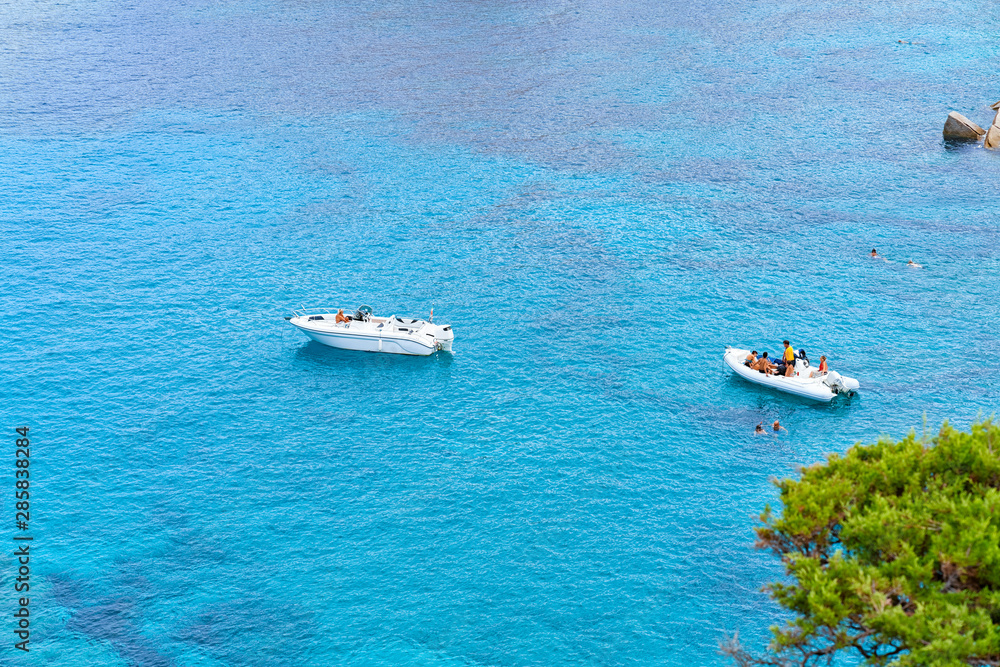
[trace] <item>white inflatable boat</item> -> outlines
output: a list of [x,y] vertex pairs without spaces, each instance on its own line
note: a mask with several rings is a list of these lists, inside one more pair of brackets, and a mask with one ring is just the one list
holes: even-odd
[[353,315],[347,315],[348,322],[336,322],[336,311],[328,308],[297,309],[287,320],[310,338],[322,344],[342,349],[364,351],[426,356],[440,350],[451,352],[455,333],[450,325],[437,325],[433,323],[433,312],[430,321],[401,317],[394,315],[387,317],[375,317],[370,306],[360,306]]
[[727,346],[724,355],[724,363],[739,376],[751,382],[770,388],[819,401],[829,401],[839,395],[852,396],[859,388],[859,382],[855,379],[846,377],[834,372],[812,375],[816,368],[810,366],[807,359],[797,359],[793,376],[769,375],[750,368],[744,363],[751,350],[731,348]]

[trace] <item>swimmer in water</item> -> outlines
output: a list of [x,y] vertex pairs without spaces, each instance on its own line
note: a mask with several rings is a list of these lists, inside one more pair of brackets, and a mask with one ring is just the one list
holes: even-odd
[[765,431],[763,427],[763,422],[760,422],[755,428],[755,435],[761,435],[765,434]]
[[922,265],[916,263],[911,260],[909,260],[906,266],[912,268],[922,268]]
[[877,252],[876,249],[873,248],[871,251],[871,255],[870,253],[871,258],[880,258],[880,257]]
[[789,431],[782,426],[780,424],[778,420],[775,420],[773,424],[773,430],[776,434],[777,433],[783,430],[787,433]]

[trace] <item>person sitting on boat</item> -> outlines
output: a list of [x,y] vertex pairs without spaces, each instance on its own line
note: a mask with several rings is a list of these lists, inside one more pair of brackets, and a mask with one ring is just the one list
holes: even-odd
[[745,359],[745,365],[752,367],[757,361],[757,351],[753,350]]
[[345,315],[341,307],[336,315],[335,323],[348,323],[351,321],[350,318]]
[[784,340],[783,343],[784,347],[783,360],[784,369],[779,369],[779,371],[783,371],[784,377],[791,377],[794,375],[795,367],[795,361],[796,357],[795,352],[788,340]]
[[811,373],[810,377],[815,377],[824,375],[828,373],[828,368],[827,359],[825,355],[821,355],[820,360],[819,368]]
[[765,351],[755,364],[751,365],[751,368],[767,374],[772,374],[777,367],[772,363],[768,357],[768,353]]

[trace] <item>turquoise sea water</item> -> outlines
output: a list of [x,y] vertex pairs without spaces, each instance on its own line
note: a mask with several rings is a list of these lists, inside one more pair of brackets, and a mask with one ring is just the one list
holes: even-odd
[[[716,645],[729,632],[760,649],[779,613],[758,588],[781,570],[752,548],[754,516],[777,496],[769,480],[858,442],[951,422],[963,427],[998,408],[1000,227],[994,193],[1000,155],[942,144],[940,130],[950,109],[988,126],[997,97],[996,5],[984,2],[836,3],[466,2],[12,3],[0,9],[0,219],[5,261],[0,297],[2,429],[12,450],[15,425],[32,427],[31,654],[13,650],[14,559],[0,558],[0,659],[17,665],[724,665]],[[310,343],[281,318],[302,303],[374,308],[454,324],[456,353],[420,359],[341,352]],[[861,397],[825,407],[747,386],[724,370],[720,354],[727,343],[776,351],[784,337],[863,383]],[[3,534],[13,537],[13,473],[3,472]],[[777,418],[789,429],[776,438],[752,436],[755,423]],[[868,259],[874,246],[891,262]]]

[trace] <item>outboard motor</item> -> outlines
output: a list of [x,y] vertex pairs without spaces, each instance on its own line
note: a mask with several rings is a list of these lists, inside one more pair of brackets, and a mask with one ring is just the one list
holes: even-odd
[[823,383],[832,389],[835,393],[839,393],[839,389],[844,387],[840,374],[835,371],[831,371],[823,378]]
[[452,347],[454,338],[454,334],[451,325],[439,325],[427,324],[434,336],[436,346],[440,350],[448,352],[452,352]]
[[831,371],[824,377],[823,382],[836,394],[846,394],[851,395],[859,388],[860,384],[856,379],[850,378],[845,378],[835,371]]

